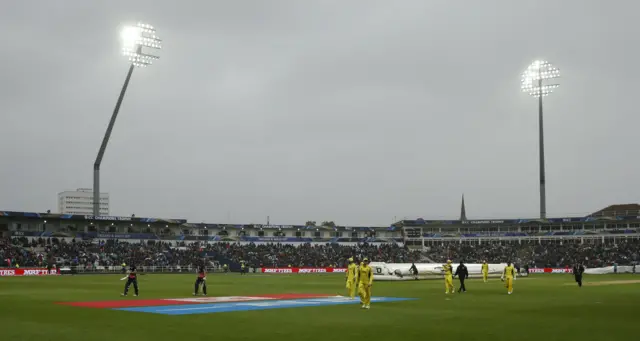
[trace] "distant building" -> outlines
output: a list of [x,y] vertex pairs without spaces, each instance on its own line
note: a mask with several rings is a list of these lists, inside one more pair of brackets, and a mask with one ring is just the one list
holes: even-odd
[[[93,189],[80,188],[75,191],[65,191],[58,194],[58,209],[59,213],[64,214],[87,215],[93,215]],[[109,216],[109,193],[100,193],[100,216]]]

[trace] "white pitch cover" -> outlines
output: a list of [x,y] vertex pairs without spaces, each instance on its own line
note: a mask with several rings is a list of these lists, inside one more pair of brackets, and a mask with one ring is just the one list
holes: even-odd
[[[395,263],[373,262],[369,264],[373,268],[374,274],[374,280],[385,281],[411,280],[413,279],[409,271],[411,267],[412,263]],[[442,264],[434,263],[415,263],[419,277],[424,275],[433,276],[443,275]],[[502,274],[506,263],[499,264],[489,264],[489,274],[492,275]],[[481,268],[482,264],[466,264],[470,276],[471,275],[481,275]],[[454,270],[458,264],[452,263]]]

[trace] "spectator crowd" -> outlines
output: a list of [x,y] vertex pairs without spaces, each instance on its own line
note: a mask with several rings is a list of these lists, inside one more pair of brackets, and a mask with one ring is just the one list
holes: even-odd
[[513,242],[497,241],[475,243],[443,242],[428,246],[425,250],[413,250],[394,244],[289,244],[269,243],[265,244],[213,243],[194,243],[155,241],[147,241],[132,243],[116,240],[72,240],[52,238],[35,238],[30,240],[23,237],[14,239],[0,238],[0,266],[45,266],[49,264],[76,266],[88,269],[104,266],[119,266],[124,263],[143,266],[182,267],[196,265],[203,261],[229,265],[232,269],[242,262],[250,267],[321,267],[344,266],[348,258],[362,259],[366,257],[375,262],[399,263],[422,262],[442,263],[448,259],[470,263],[479,263],[485,260],[491,263],[514,262],[522,266],[561,267],[581,261],[588,267],[597,267],[615,264],[626,265],[637,263],[640,259],[640,239],[607,240],[603,243],[582,243],[578,240],[550,241]]
[[3,260],[5,265],[36,266],[44,266],[52,262],[59,265],[80,266],[87,268],[102,266],[118,266],[122,264],[132,264],[152,266],[183,266],[195,264],[199,257],[197,249],[182,247],[167,242],[153,241],[134,243],[123,242],[116,240],[102,240],[94,241],[73,239],[69,241],[63,238],[35,238],[31,240],[22,237],[10,239],[0,239],[0,265]]
[[166,267],[193,266],[203,261],[217,262],[219,264],[238,265],[242,262],[251,267],[265,266],[270,267],[304,266],[315,267],[343,266],[349,257],[363,258],[367,257],[373,260],[397,263],[416,261],[420,253],[394,244],[385,244],[378,246],[364,243],[350,246],[335,244],[318,245],[306,244],[298,245],[278,244],[196,243],[153,241],[132,243],[115,240],[105,240],[93,241],[50,238],[27,239],[27,238],[0,239],[0,261],[4,261],[4,265],[37,266],[44,266],[52,262],[62,265],[79,266],[87,268],[102,266],[118,266],[122,264],[134,264],[144,266],[162,266]]
[[602,267],[616,264],[627,265],[636,264],[640,259],[640,239],[621,239],[614,241],[610,238],[604,243],[600,242],[594,243],[583,243],[578,239],[568,239],[561,242],[557,241],[531,241],[519,243],[515,242],[496,241],[470,244],[461,244],[457,242],[443,243],[430,246],[426,252],[426,257],[435,262],[443,262],[449,259],[471,263],[479,263],[486,260],[490,263],[502,263],[510,261],[522,266],[527,265],[531,267],[562,267],[581,262],[587,267]]
[[219,243],[217,244],[210,244],[206,247],[207,251],[219,255],[219,261],[226,260],[232,263],[238,263],[242,261],[253,267],[326,267],[345,266],[348,258],[353,257],[359,259],[368,258],[373,261],[393,263],[405,263],[419,260],[420,251],[411,251],[407,248],[392,244],[375,245],[364,243],[355,245],[333,244],[303,244],[299,245],[285,244],[233,244]]

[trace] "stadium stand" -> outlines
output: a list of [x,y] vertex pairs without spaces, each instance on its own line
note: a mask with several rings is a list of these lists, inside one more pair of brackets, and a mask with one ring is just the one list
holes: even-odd
[[108,267],[115,268],[124,263],[150,267],[161,267],[177,271],[204,260],[213,268],[225,263],[233,270],[239,268],[241,261],[251,267],[321,267],[342,266],[348,257],[367,257],[375,261],[391,263],[422,262],[443,262],[447,259],[460,260],[473,263],[482,261],[497,262],[513,261],[521,265],[538,266],[565,266],[580,260],[590,267],[618,264],[636,264],[640,258],[640,204],[613,205],[585,217],[573,218],[480,220],[466,220],[466,215],[462,215],[460,220],[404,220],[385,227],[377,227],[234,224],[192,224],[183,219],[163,219],[131,217],[101,217],[22,212],[0,212],[0,264],[6,266],[42,266],[52,263],[88,270]]
[[494,263],[502,263],[511,261],[522,266],[527,265],[531,267],[547,267],[558,268],[572,265],[579,261],[588,267],[602,267],[617,264],[636,264],[640,258],[640,239],[623,239],[615,241],[611,239],[605,239],[604,243],[599,242],[583,244],[578,240],[566,240],[561,243],[556,241],[545,241],[540,243],[536,241],[525,243],[508,243],[497,241],[492,241],[477,245],[454,243],[447,243],[431,246],[427,252],[427,256],[436,262],[443,262],[448,259],[463,260],[469,263],[480,263],[484,260]]
[[73,239],[69,243],[63,238],[31,238],[22,237],[0,240],[0,258],[4,259],[6,265],[10,264],[26,266],[44,266],[59,259],[59,265],[78,266],[88,269],[99,267],[118,267],[123,263],[133,263],[144,266],[169,267],[187,267],[205,259],[217,264],[228,264],[236,269],[242,260],[252,267],[328,267],[343,266],[347,258],[352,257],[377,259],[392,263],[401,263],[410,262],[419,256],[420,251],[412,251],[396,244],[375,245],[364,243],[356,245],[344,245],[336,243],[329,243],[325,245],[305,243],[297,245],[276,243],[259,244],[251,243],[244,244],[220,242],[212,243],[192,242],[194,243],[153,241],[130,243],[116,240],[80,241]]

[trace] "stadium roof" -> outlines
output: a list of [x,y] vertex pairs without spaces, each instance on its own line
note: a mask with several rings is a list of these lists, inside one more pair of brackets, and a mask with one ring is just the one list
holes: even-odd
[[611,205],[605,208],[585,217],[565,217],[542,219],[535,218],[531,219],[522,218],[516,219],[486,219],[476,220],[467,218],[463,200],[461,210],[461,217],[457,220],[428,220],[420,218],[409,220],[403,220],[387,226],[315,226],[291,225],[232,224],[188,223],[186,219],[174,219],[146,218],[131,216],[104,216],[96,217],[88,215],[75,215],[47,213],[0,211],[0,217],[19,219],[23,218],[32,219],[42,219],[95,222],[100,224],[104,222],[115,223],[133,223],[185,225],[191,228],[220,228],[233,229],[254,228],[277,229],[313,229],[349,231],[367,231],[382,230],[393,231],[404,226],[441,225],[488,225],[539,224],[555,224],[605,221],[640,220],[640,204],[625,204]]
[[537,218],[529,219],[525,218],[513,219],[467,219],[466,212],[463,199],[461,211],[461,218],[458,220],[430,220],[419,218],[412,220],[402,220],[395,225],[413,226],[430,225],[438,224],[439,225],[486,225],[519,224],[528,224],[532,223],[543,224],[551,224],[574,223],[586,222],[603,221],[640,220],[640,204],[623,204],[611,205],[585,217],[564,217],[541,219]]
[[590,217],[601,217],[624,216],[630,216],[635,215],[640,216],[640,204],[635,203],[633,204],[619,204],[611,205],[594,213],[591,214]]

